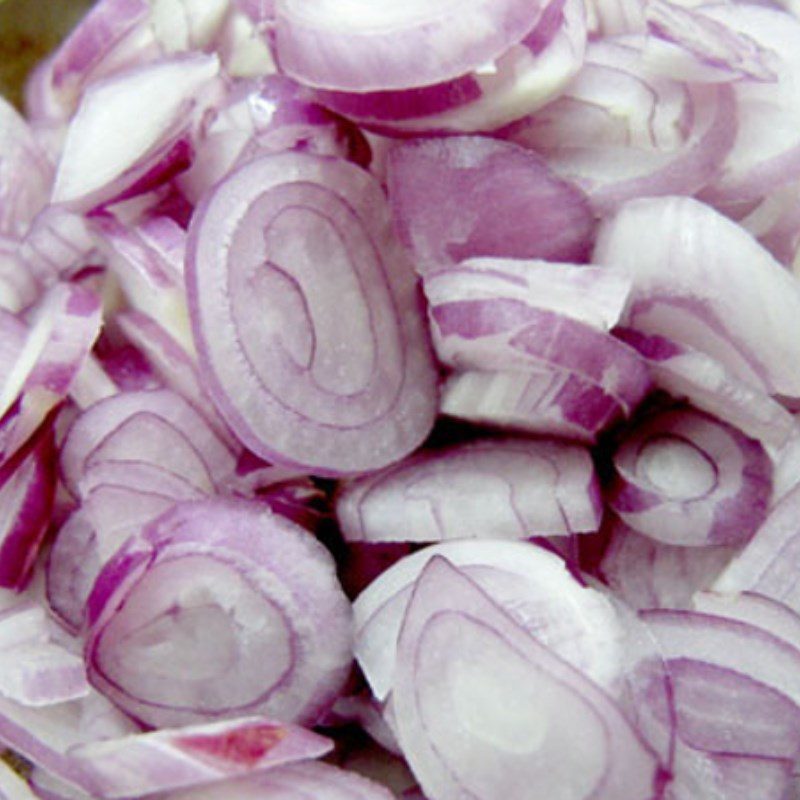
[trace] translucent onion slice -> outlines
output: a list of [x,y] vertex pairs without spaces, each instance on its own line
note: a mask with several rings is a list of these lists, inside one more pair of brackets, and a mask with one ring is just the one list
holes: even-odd
[[365,0],[353,0],[345,6],[332,0],[311,5],[300,0],[279,0],[276,4],[276,54],[282,70],[302,83],[317,87],[362,92],[373,90],[404,89],[434,84],[463,75],[500,57],[508,48],[522,40],[536,23],[543,10],[543,3],[518,0],[472,0],[455,6],[451,0],[415,0],[401,5],[376,5]]
[[89,630],[85,653],[91,682],[129,714],[154,726],[189,724],[257,713],[289,721],[313,723],[332,704],[348,673],[352,656],[350,607],[336,580],[333,561],[326,549],[301,528],[269,511],[263,504],[240,501],[210,500],[179,504],[147,526],[103,568],[90,597],[88,611]]
[[585,262],[594,224],[585,196],[576,186],[557,177],[542,159],[520,147],[486,138],[465,136],[439,139],[421,139],[394,148],[389,154],[388,187],[397,229],[403,241],[417,256],[416,269],[423,274],[445,268],[464,259],[482,256],[572,262]]
[[747,542],[765,519],[772,488],[772,463],[761,445],[730,426],[702,412],[680,407],[650,414],[626,431],[613,458],[617,476],[608,496],[608,504],[622,520],[638,532],[668,544],[688,546],[733,545]]
[[323,756],[333,748],[333,742],[310,731],[258,717],[246,717],[223,722],[137,734],[79,745],[69,750],[69,755],[82,766],[98,793],[104,798],[129,798],[188,787],[198,787],[308,759]]
[[621,270],[633,279],[634,288],[623,323],[645,334],[656,334],[709,355],[746,382],[772,393],[789,397],[800,396],[800,375],[790,367],[800,359],[800,287],[790,274],[744,230],[709,207],[689,197],[671,197],[630,201],[600,227],[593,262]]
[[266,460],[304,465],[316,474],[345,474],[384,467],[412,451],[429,433],[435,412],[435,373],[418,302],[412,268],[392,232],[390,214],[380,187],[367,173],[346,162],[296,153],[265,156],[241,168],[220,183],[196,213],[190,229],[187,274],[190,311],[204,381],[225,420],[248,448]]
[[472,580],[526,631],[594,681],[612,690],[618,688],[623,666],[622,646],[624,631],[612,604],[601,593],[578,582],[558,556],[536,545],[517,542],[451,542],[432,546],[401,559],[372,582],[359,596],[354,605],[356,637],[356,656],[375,696],[383,702],[392,688],[397,661],[397,637],[411,596],[414,583],[433,557],[444,557]]
[[445,800],[498,793],[512,800],[559,795],[566,800],[596,798],[653,798],[660,780],[657,759],[632,729],[615,702],[596,685],[527,633],[470,579],[440,556],[427,565],[415,586],[400,632],[393,696],[395,722],[402,750],[426,794]]
[[527,538],[598,530],[602,510],[598,484],[589,452],[583,447],[556,442],[519,439],[486,439],[453,446],[442,450],[421,452],[395,466],[345,485],[338,496],[336,510],[342,532],[349,541],[436,541],[467,538]]

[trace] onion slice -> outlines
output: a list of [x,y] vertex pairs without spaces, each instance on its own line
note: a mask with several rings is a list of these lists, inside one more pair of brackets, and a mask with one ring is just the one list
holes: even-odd
[[392,232],[389,211],[378,183],[350,163],[296,153],[261,157],[228,176],[203,203],[191,222],[187,260],[187,282],[191,317],[205,384],[225,420],[248,448],[266,460],[307,466],[314,474],[337,475],[377,469],[402,458],[423,440],[432,426],[435,409],[435,376],[418,303],[412,268]]
[[659,779],[657,759],[640,739],[608,695],[520,627],[469,578],[439,556],[426,566],[415,586],[400,632],[393,695],[395,722],[402,749],[425,793],[444,800],[497,793],[514,800],[559,794],[565,798],[653,798]]
[[395,466],[345,485],[340,491],[336,508],[341,529],[347,540],[378,542],[401,541],[437,541],[466,538],[528,538],[532,536],[568,535],[572,533],[598,530],[602,509],[597,480],[588,451],[580,446],[556,442],[518,439],[486,439],[453,446],[439,451],[421,452]]

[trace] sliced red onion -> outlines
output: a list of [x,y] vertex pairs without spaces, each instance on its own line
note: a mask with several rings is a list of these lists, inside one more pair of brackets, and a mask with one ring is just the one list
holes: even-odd
[[796,486],[782,497],[771,509],[768,517],[748,544],[717,579],[712,588],[716,591],[724,593],[734,593],[742,591],[753,591],[784,603],[794,610],[800,612],[800,600],[796,578],[800,530],[797,522],[800,511],[800,486]]
[[466,301],[503,299],[520,301],[533,308],[551,311],[571,317],[601,330],[608,330],[617,324],[625,308],[631,286],[629,278],[609,270],[581,265],[563,264],[537,260],[531,261],[494,258],[472,258],[452,267],[425,275],[424,290],[430,307]]
[[34,278],[25,267],[19,252],[20,245],[18,241],[0,237],[0,308],[10,317],[33,304],[40,292],[40,287]]
[[456,15],[450,2],[416,2],[390,7],[377,7],[363,0],[357,0],[346,7],[329,0],[310,6],[296,0],[280,0],[276,4],[276,54],[281,69],[302,83],[321,88],[361,92],[390,89],[405,89],[434,84],[461,76],[497,59],[512,46],[520,42],[535,24],[542,13],[542,4],[512,0],[473,0],[460,6]]
[[645,12],[649,33],[643,54],[649,69],[677,79],[693,82],[727,82],[739,79],[770,82],[777,80],[777,75],[770,66],[775,55],[762,47],[747,34],[730,28],[724,21],[716,21],[701,10],[686,7],[663,0],[647,3]]
[[397,228],[403,241],[416,255],[416,269],[423,274],[445,268],[465,259],[484,256],[574,262],[585,261],[594,225],[585,196],[573,185],[555,176],[540,157],[513,145],[481,137],[454,137],[442,139],[423,139],[396,147],[389,155],[388,176],[389,192]]
[[696,592],[709,588],[735,554],[735,548],[723,546],[692,548],[669,545],[641,535],[615,520],[612,536],[600,568],[603,576],[616,595],[635,609],[664,608],[690,608]]
[[0,236],[22,237],[35,216],[44,206],[48,198],[53,178],[53,168],[43,151],[37,143],[27,123],[5,99],[0,98],[0,152],[4,153],[0,167]]
[[[145,192],[188,167],[191,148],[187,135],[193,119],[206,102],[219,70],[218,60],[213,56],[193,55],[169,59],[121,73],[93,84],[87,89],[69,128],[53,189],[52,202],[77,210],[89,210],[106,202]],[[128,132],[123,136],[119,135],[120,126]]]
[[213,500],[179,504],[148,526],[104,567],[89,598],[89,632],[85,650],[90,680],[125,711],[153,726],[186,724],[261,712],[286,721],[314,722],[335,697],[351,665],[350,607],[336,580],[332,558],[307,532],[256,503]]
[[633,347],[648,360],[649,371],[656,386],[668,392],[676,398],[688,400],[692,405],[735,427],[750,437],[758,439],[766,446],[779,449],[785,445],[794,431],[795,422],[790,413],[761,389],[738,378],[712,357],[684,345],[679,345],[658,335],[648,335],[627,329],[616,329],[615,334]]
[[333,742],[310,731],[258,717],[251,717],[197,726],[130,735],[117,739],[92,742],[72,748],[68,754],[79,763],[90,777],[95,790],[104,798],[129,798],[193,786],[197,787],[324,755],[333,748]]
[[754,208],[748,211],[747,215],[738,220],[740,225],[752,233],[777,260],[797,274],[798,252],[800,245],[800,181],[788,185],[779,187],[770,193]]
[[613,37],[623,34],[644,34],[648,30],[645,15],[646,4],[640,0],[590,0],[587,4],[587,22],[589,29],[590,38],[594,40]]
[[301,89],[292,81],[282,76],[272,75],[265,79],[235,84],[226,97],[225,104],[216,110],[212,118],[204,127],[203,135],[198,143],[196,160],[191,168],[179,178],[178,182],[188,198],[196,202],[230,171],[263,155],[290,150],[296,150],[322,156],[337,156],[365,164],[369,162],[369,146],[356,127],[317,104],[309,101]]
[[0,796],[5,800],[37,800],[37,795],[32,790],[28,783],[10,766],[5,762],[0,762]]
[[261,774],[207,788],[190,790],[169,795],[167,800],[310,800],[317,797],[326,800],[394,800],[394,795],[382,786],[353,772],[342,770],[323,762],[308,761],[269,770]]
[[599,687],[534,638],[499,607],[474,582],[440,556],[429,562],[416,584],[400,631],[393,697],[396,726],[403,752],[426,794],[442,799],[495,795],[524,800],[534,795],[573,798],[651,798],[658,793],[659,773],[656,758],[630,726],[616,704]]
[[602,511],[598,484],[589,452],[583,447],[556,442],[518,439],[485,439],[435,451],[421,452],[398,465],[359,479],[344,487],[338,498],[336,510],[342,532],[348,541],[437,541],[467,538],[528,538],[535,535],[551,536],[598,530]]
[[601,226],[593,261],[630,274],[635,286],[623,323],[645,334],[656,334],[708,354],[745,381],[772,393],[792,397],[800,395],[800,375],[789,366],[800,358],[800,286],[748,233],[709,207],[687,197],[632,200]]
[[793,116],[800,103],[800,89],[796,75],[800,67],[800,21],[781,10],[755,5],[736,6],[728,8],[704,7],[702,16],[748,39],[755,47],[768,54],[765,66],[778,77],[775,81],[741,81],[734,84],[739,122],[736,140],[718,180],[703,192],[702,197],[717,206],[733,203],[756,200],[776,187],[800,176],[800,139],[790,125],[785,125],[784,120]]
[[[216,48],[226,73],[233,78],[252,78],[276,73],[271,44],[274,16],[274,0],[241,0],[229,8],[221,29],[216,38]],[[261,5],[266,5],[269,10],[262,13]]]
[[407,90],[367,92],[341,92],[319,91],[314,95],[331,109],[368,127],[395,134],[448,132],[467,133],[494,130],[532,112],[559,94],[582,65],[586,41],[586,26],[584,4],[575,0],[549,0],[535,26],[522,41],[509,48],[490,68],[482,68],[447,82]]
[[15,589],[22,589],[29,581],[50,520],[55,490],[55,461],[52,432],[46,428],[0,467],[0,586]]
[[563,371],[595,385],[616,399],[627,415],[632,412],[650,388],[650,377],[645,363],[636,351],[616,338],[565,314],[531,307],[517,300],[493,299],[465,301],[432,305],[429,310],[432,335],[437,355],[442,362],[456,369],[543,373]]
[[687,546],[734,545],[748,541],[766,517],[771,490],[772,463],[763,447],[734,428],[702,412],[687,408],[677,407],[648,415],[627,431],[613,457],[616,477],[607,499],[610,506],[623,521],[638,532],[667,544]]
[[797,424],[797,419],[794,415],[795,426],[786,444],[776,456],[773,477],[773,489],[771,504],[775,505],[800,482],[800,428]]
[[[233,454],[211,429],[200,414],[177,394],[167,390],[154,390],[119,394],[97,403],[82,414],[71,427],[61,451],[61,470],[65,483],[72,493],[77,495],[79,483],[95,450],[112,434],[138,413],[160,420],[168,428],[172,428],[176,437],[183,437],[189,446],[186,457],[199,457],[216,485],[223,485],[235,469],[235,459]],[[135,448],[139,442],[129,440],[129,444]]]
[[[187,276],[190,310],[205,383],[225,420],[248,448],[266,460],[302,464],[317,474],[342,474],[380,468],[406,455],[424,439],[432,426],[435,409],[435,374],[425,335],[411,267],[392,234],[389,213],[380,187],[369,175],[349,163],[294,153],[264,157],[236,171],[218,186],[194,217],[190,228]],[[305,243],[299,251],[294,244],[300,237]],[[329,266],[320,273],[320,262]]]
[[[628,415],[618,396],[613,396],[601,386],[574,372],[550,369],[538,371],[496,372],[467,371],[453,374],[443,385],[440,410],[443,414],[481,424],[523,432],[551,435],[587,442],[594,442],[599,432]],[[642,397],[646,389],[645,383],[642,387]]]
[[558,556],[534,544],[485,541],[451,542],[426,548],[402,559],[371,583],[355,602],[356,657],[377,699],[384,700],[392,689],[395,671],[398,667],[397,638],[411,597],[414,583],[433,558],[445,558],[472,580],[526,631],[597,683],[614,690],[620,679],[624,632],[611,603],[599,592],[578,583]]
[[635,39],[622,38],[597,41],[589,46],[583,68],[561,97],[525,120],[509,127],[502,136],[544,154],[550,167],[585,190],[594,209],[603,215],[635,197],[683,193],[694,194],[718,175],[736,137],[736,110],[733,92],[727,85],[711,86],[685,84],[647,71]]

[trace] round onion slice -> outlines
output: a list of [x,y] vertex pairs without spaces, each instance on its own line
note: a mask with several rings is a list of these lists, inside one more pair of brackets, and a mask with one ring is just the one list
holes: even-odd
[[583,376],[566,370],[545,369],[537,371],[497,372],[468,371],[452,374],[443,387],[440,408],[442,413],[453,417],[483,424],[517,431],[551,435],[593,443],[598,433],[628,415],[628,408],[643,397],[649,386],[649,379],[645,373],[638,397],[632,396],[626,405],[603,387]]
[[515,145],[480,137],[454,137],[441,139],[423,139],[396,147],[390,153],[388,167],[389,194],[401,240],[417,255],[416,267],[422,274],[441,269],[468,258],[484,256],[574,262],[585,262],[594,224],[585,196],[577,187],[557,177],[540,157]]
[[680,407],[647,415],[636,425],[628,429],[613,457],[616,476],[608,498],[609,505],[627,524],[640,533],[668,544],[690,546],[741,544],[751,538],[766,516],[771,490],[772,464],[762,446],[730,426],[702,412]]
[[315,474],[344,474],[381,468],[412,451],[429,433],[435,412],[435,372],[426,339],[411,266],[393,235],[388,208],[378,184],[369,175],[350,163],[295,153],[265,156],[243,167],[220,183],[194,216],[190,227],[187,278],[191,318],[206,386],[226,421],[250,450],[268,460],[306,465]]
[[769,447],[779,450],[787,443],[795,429],[795,421],[789,412],[761,389],[742,380],[713,358],[701,352],[656,335],[646,335],[633,330],[618,328],[615,333],[647,359],[649,371],[656,386],[668,392],[676,398],[688,400],[695,407],[709,413]]
[[584,188],[595,211],[605,214],[633,197],[683,193],[691,194],[704,187],[720,173],[726,154],[731,150],[736,133],[736,108],[732,89],[724,84],[712,86],[678,83],[673,76],[665,77],[647,71],[635,39],[606,39],[590,44],[582,70],[559,98],[524,120],[503,130],[503,137],[541,153],[556,172]]
[[614,518],[609,524],[612,531],[611,540],[602,560],[600,571],[616,595],[635,609],[664,608],[689,608],[696,591],[708,589],[736,553],[736,548],[723,546],[692,548],[669,545],[640,535]]
[[375,696],[384,701],[392,688],[394,671],[397,666],[397,637],[411,596],[413,584],[433,557],[444,557],[472,580],[525,630],[594,681],[610,689],[617,688],[622,668],[622,643],[624,632],[611,603],[600,593],[579,583],[569,572],[561,558],[535,545],[517,542],[476,541],[472,542],[452,542],[432,546],[402,559],[371,583],[355,602],[356,656]]
[[[202,416],[181,397],[168,390],[152,390],[118,394],[97,403],[80,415],[70,428],[61,451],[61,472],[68,489],[77,496],[80,481],[95,450],[112,434],[136,414],[147,414],[152,422],[154,417],[161,420],[166,427],[174,429],[174,436],[184,439],[187,446],[182,446],[188,459],[199,457],[216,486],[224,485],[235,469],[235,459],[233,454],[208,425]],[[134,454],[139,448],[139,442],[128,439],[131,455],[127,460],[134,460]],[[159,467],[158,455],[150,455],[150,463]],[[141,451],[136,458],[143,457]]]
[[424,275],[424,291],[431,308],[446,304],[466,301],[503,299],[519,301],[533,308],[555,312],[575,319],[600,330],[608,330],[617,324],[625,308],[632,284],[627,277],[607,269],[537,260],[530,261],[494,258],[472,258],[446,269]]
[[238,501],[212,500],[179,504],[149,525],[103,568],[88,603],[89,630],[85,653],[91,682],[128,713],[154,726],[177,725],[261,712],[286,721],[314,722],[333,701],[348,673],[351,658],[350,607],[336,580],[333,561],[325,549],[300,527],[274,514],[261,504]]
[[638,737],[611,697],[519,626],[470,579],[440,556],[428,564],[417,581],[401,627],[393,692],[393,708],[399,740],[405,756],[426,794],[443,800],[500,795],[515,800],[560,796],[568,800],[627,798],[645,800],[657,795],[660,776],[656,757]]
[[599,529],[602,510],[597,480],[589,452],[583,447],[556,442],[519,439],[485,439],[435,451],[421,452],[395,466],[345,485],[338,497],[336,511],[343,534],[350,541],[435,541],[466,538],[528,538],[532,536],[566,535]]
[[268,770],[264,773],[240,780],[227,782],[215,787],[189,790],[169,795],[169,800],[309,800],[317,798],[327,800],[394,800],[394,795],[381,785],[353,772],[340,769],[323,762],[309,761]]
[[800,285],[745,231],[704,204],[686,196],[631,201],[600,227],[593,262],[621,270],[633,279],[633,294],[623,323],[643,333],[659,335],[710,355],[743,380],[776,395],[800,397],[800,374],[790,366],[800,361]]
[[363,92],[353,93],[318,91],[314,96],[331,109],[373,129],[396,134],[450,132],[468,133],[494,130],[532,112],[559,94],[581,66],[586,44],[586,26],[584,4],[578,0],[549,0],[537,24],[520,43],[509,48],[495,63],[492,69],[481,69],[448,82],[402,91]]
[[404,89],[434,84],[466,74],[498,58],[510,47],[523,39],[542,13],[542,3],[523,0],[469,0],[456,5],[450,0],[410,0],[402,4],[376,4],[363,0],[353,0],[346,5],[330,0],[310,4],[301,0],[279,0],[276,4],[276,55],[282,70],[302,83],[317,87],[360,92],[388,89]]
[[115,739],[92,742],[72,748],[68,754],[82,766],[98,793],[104,798],[129,798],[192,786],[202,786],[304,760],[323,756],[334,747],[330,740],[301,728],[257,717],[248,717],[203,725],[129,735]]

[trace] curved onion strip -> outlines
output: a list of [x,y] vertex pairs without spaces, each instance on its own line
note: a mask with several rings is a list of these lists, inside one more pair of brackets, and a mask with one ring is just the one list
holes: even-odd
[[178,395],[168,390],[153,390],[149,391],[127,392],[100,401],[82,413],[70,428],[61,451],[61,472],[68,489],[76,495],[79,482],[95,449],[102,445],[103,441],[134,415],[147,413],[162,419],[165,424],[172,427],[190,443],[193,450],[199,455],[216,485],[222,485],[235,470],[235,458],[224,442],[220,440],[197,411]]
[[257,717],[249,717],[204,725],[129,735],[121,738],[83,744],[71,749],[68,754],[81,765],[103,798],[127,798],[193,786],[201,786],[299,761],[323,756],[333,748],[333,742],[310,731]]
[[422,139],[395,147],[390,153],[388,164],[388,187],[397,228],[403,242],[417,255],[416,269],[423,274],[447,267],[464,259],[483,256],[575,262],[585,261],[594,224],[585,196],[577,187],[557,177],[540,157],[515,145],[485,138],[464,136],[439,139]]
[[525,543],[484,541],[452,542],[432,546],[401,559],[371,583],[355,602],[356,656],[376,698],[383,701],[391,690],[397,658],[397,636],[411,596],[412,586],[431,559],[442,556],[472,580],[525,630],[599,684],[612,688],[620,677],[623,632],[612,605],[600,593],[577,582],[559,557],[537,546]]
[[195,215],[190,228],[187,279],[191,317],[206,386],[224,418],[248,448],[264,459],[304,465],[317,474],[341,474],[381,468],[412,451],[429,434],[435,411],[435,373],[427,344],[411,266],[393,235],[388,209],[378,183],[350,163],[295,153],[262,157],[238,170],[219,184]]
[[621,405],[626,414],[631,413],[650,387],[650,378],[645,362],[635,350],[611,335],[561,313],[531,307],[517,300],[493,299],[464,301],[434,305],[429,309],[434,346],[440,361],[459,370],[555,372],[562,371],[600,387]]
[[626,276],[601,268],[536,260],[531,261],[495,258],[471,258],[453,267],[424,275],[424,289],[430,309],[448,303],[478,300],[508,299],[522,302],[531,307],[565,315],[605,332],[615,326],[624,311],[632,283]]
[[552,369],[539,371],[509,372],[491,372],[469,371],[452,374],[443,385],[440,409],[443,414],[477,423],[524,432],[551,435],[593,443],[599,432],[628,415],[620,399],[588,379],[569,371]]
[[763,447],[734,428],[700,411],[678,407],[650,414],[626,431],[613,457],[616,477],[607,499],[610,507],[628,525],[640,533],[668,544],[688,546],[727,545],[741,544],[751,538],[766,516],[772,487],[772,464]]
[[635,609],[690,607],[695,592],[709,588],[735,554],[736,548],[723,546],[696,548],[689,548],[665,544],[640,535],[615,519],[609,525],[612,531],[611,539],[600,566],[601,573],[616,595]]
[[797,75],[800,64],[800,22],[791,15],[774,8],[744,5],[721,9],[705,6],[702,14],[710,20],[746,37],[769,56],[766,65],[778,78],[774,81],[738,81],[733,85],[738,113],[739,124],[735,143],[725,162],[723,172],[715,182],[702,193],[703,199],[718,206],[760,199],[766,193],[800,176],[800,136],[781,121],[794,115],[800,107],[800,86]]
[[403,91],[350,93],[318,91],[314,95],[328,107],[368,127],[390,133],[480,132],[496,129],[530,113],[558,95],[580,68],[586,44],[586,26],[584,4],[576,0],[549,0],[537,24],[521,42],[508,49],[496,62],[492,70],[474,72],[444,83]]
[[510,47],[523,39],[542,14],[542,3],[519,0],[469,0],[456,6],[449,0],[411,0],[401,5],[376,5],[365,0],[355,0],[344,7],[333,0],[322,0],[311,6],[301,0],[279,0],[276,4],[276,53],[281,69],[299,82],[316,87],[360,92],[389,89],[404,89],[433,84],[458,77],[498,58]]
[[623,271],[633,279],[633,293],[623,323],[645,334],[656,334],[708,354],[744,381],[774,394],[800,397],[800,374],[788,365],[800,362],[800,286],[748,233],[704,204],[686,196],[631,201],[600,227],[593,262]]
[[25,780],[10,766],[5,762],[0,762],[0,797],[4,800],[37,800],[38,795],[34,794],[31,788]]
[[259,775],[206,788],[190,790],[169,795],[169,800],[310,800],[320,798],[327,800],[394,800],[394,795],[382,786],[356,773],[343,770],[323,762],[308,761],[268,770]]
[[300,527],[272,513],[262,504],[239,501],[210,500],[180,503],[147,526],[104,567],[95,584],[88,606],[89,631],[85,653],[91,681],[129,713],[155,727],[209,721],[234,714],[266,713],[287,721],[314,722],[339,691],[351,663],[350,608],[335,578],[333,561],[327,551]]
[[424,791],[442,800],[461,798],[468,794],[484,796],[497,792],[512,800],[560,794],[566,798],[652,798],[659,780],[656,758],[638,737],[614,702],[596,685],[527,633],[471,580],[440,556],[426,566],[415,586],[400,632],[393,695],[394,717],[400,744]]
[[[186,138],[187,129],[218,74],[219,64],[216,57],[201,54],[170,59],[144,66],[101,80],[88,88],[69,127],[52,194],[52,202],[77,210],[89,210],[106,202],[146,191],[188,166],[187,156],[191,147]],[[117,134],[120,124],[128,132],[122,138]]]
[[795,429],[795,421],[789,412],[761,389],[742,380],[713,358],[689,347],[677,344],[658,335],[646,335],[633,330],[618,328],[614,334],[636,349],[647,360],[649,371],[655,385],[678,399],[687,400],[695,407],[704,411],[731,425],[750,437],[758,439],[766,446],[779,450],[787,443]]
[[503,137],[541,153],[556,172],[585,189],[594,210],[604,214],[635,197],[698,192],[720,173],[726,154],[731,150],[736,133],[736,106],[732,89],[725,84],[710,86],[685,84],[645,71],[641,51],[629,39],[608,39],[590,44],[583,68],[561,97],[528,118],[505,129]]
[[338,496],[336,511],[343,534],[348,541],[436,541],[465,538],[528,538],[534,535],[548,536],[598,530],[602,509],[597,481],[589,452],[580,446],[548,441],[501,439],[487,439],[453,446],[439,451],[421,452],[397,465],[345,485]]

